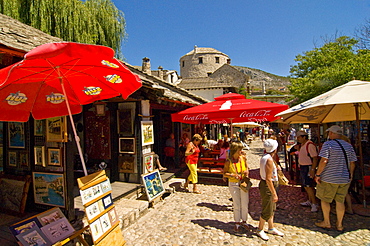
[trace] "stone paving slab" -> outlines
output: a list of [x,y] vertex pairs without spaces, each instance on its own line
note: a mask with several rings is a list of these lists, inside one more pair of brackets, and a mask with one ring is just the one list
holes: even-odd
[[[285,233],[284,237],[270,235],[270,240],[266,242],[256,236],[255,229],[258,225],[259,216],[261,211],[261,202],[258,189],[259,177],[259,159],[262,154],[262,141],[254,141],[248,154],[248,162],[252,170],[251,174],[253,185],[250,191],[249,217],[248,222],[251,226],[251,230],[238,233],[233,232],[233,224],[232,201],[228,200],[231,197],[227,186],[221,179],[207,179],[207,177],[199,177],[199,188],[203,194],[197,194],[185,192],[180,189],[181,184],[187,176],[186,172],[182,175],[180,180],[176,180],[169,186],[174,192],[167,196],[153,207],[145,209],[146,213],[141,216],[127,226],[123,227],[123,234],[128,246],[157,245],[163,246],[168,245],[279,245],[365,245],[370,246],[370,218],[357,215],[345,215],[344,222],[345,232],[341,233],[333,229],[326,230],[316,227],[313,223],[322,220],[322,212],[311,213],[309,208],[302,207],[298,204],[306,200],[306,194],[302,192],[300,187],[294,186],[282,186],[279,190],[279,197],[278,208],[275,215],[275,223],[277,228]],[[335,225],[335,215],[331,214],[331,224]]]

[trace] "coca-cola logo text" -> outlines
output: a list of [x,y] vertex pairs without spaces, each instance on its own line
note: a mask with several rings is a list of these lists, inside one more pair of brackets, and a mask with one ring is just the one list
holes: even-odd
[[252,113],[247,111],[243,111],[240,115],[240,117],[245,118],[261,117],[270,116],[270,114],[271,110],[260,110],[256,112],[252,112]]
[[209,119],[207,114],[197,114],[199,115],[191,116],[185,115],[183,118],[183,120],[196,121],[207,120]]

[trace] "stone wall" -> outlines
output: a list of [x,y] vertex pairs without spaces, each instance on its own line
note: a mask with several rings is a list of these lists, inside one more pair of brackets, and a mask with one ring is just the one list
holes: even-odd
[[[228,56],[216,50],[207,53],[203,52],[192,52],[187,54],[180,58],[180,73],[183,78],[203,77],[207,77],[208,73],[212,73],[220,67],[228,62],[229,58]],[[202,63],[199,63],[199,58],[202,58]],[[218,57],[218,63],[216,63],[216,57]],[[203,48],[197,48],[194,50],[201,49]]]

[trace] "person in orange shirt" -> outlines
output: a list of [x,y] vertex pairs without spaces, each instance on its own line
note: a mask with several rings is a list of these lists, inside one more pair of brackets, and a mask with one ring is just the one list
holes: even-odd
[[185,184],[184,185],[184,189],[188,191],[188,187],[190,183],[191,181],[193,185],[193,193],[199,194],[201,193],[197,188],[198,179],[197,172],[197,165],[199,157],[200,150],[199,146],[200,142],[201,144],[202,138],[199,134],[195,134],[192,138],[192,141],[188,143],[185,153],[186,159],[186,163],[189,169],[190,173]]

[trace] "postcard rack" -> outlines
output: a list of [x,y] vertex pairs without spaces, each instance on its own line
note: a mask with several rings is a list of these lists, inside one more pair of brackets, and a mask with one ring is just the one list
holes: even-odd
[[105,174],[105,170],[77,179],[79,187],[82,201],[90,228],[92,238],[95,245],[125,245],[125,241],[123,238],[119,224],[119,218],[115,207],[113,203],[112,194],[111,196],[112,190],[109,179]]

